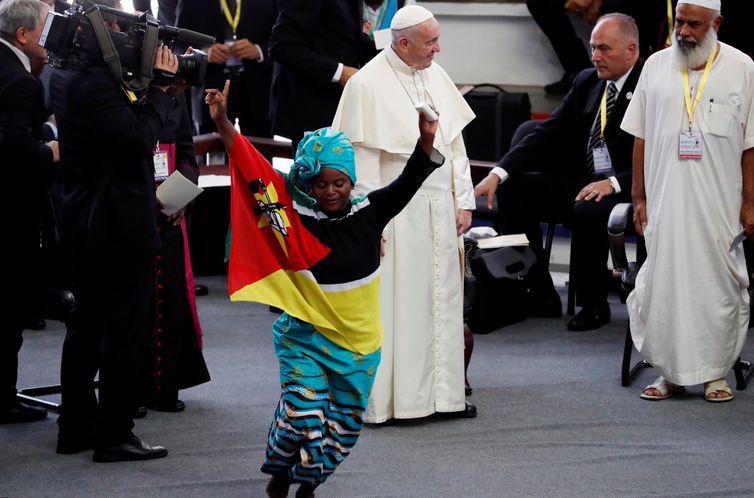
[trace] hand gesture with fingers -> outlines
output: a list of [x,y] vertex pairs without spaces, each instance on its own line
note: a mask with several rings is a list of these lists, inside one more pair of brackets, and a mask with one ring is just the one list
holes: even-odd
[[210,117],[217,123],[227,119],[227,101],[229,93],[230,80],[226,80],[222,93],[216,89],[206,89],[205,103],[209,105]]

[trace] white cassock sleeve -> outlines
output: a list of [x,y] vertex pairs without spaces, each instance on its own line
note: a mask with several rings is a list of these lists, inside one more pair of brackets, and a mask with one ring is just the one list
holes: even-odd
[[456,209],[475,210],[476,204],[473,189],[473,183],[471,177],[469,160],[467,156],[465,146],[462,135],[460,133],[451,144],[451,150],[452,154],[451,161],[453,180],[453,185],[455,192]]

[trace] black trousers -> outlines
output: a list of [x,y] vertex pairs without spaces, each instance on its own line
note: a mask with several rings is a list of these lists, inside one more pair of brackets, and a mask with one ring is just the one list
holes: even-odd
[[582,41],[576,33],[565,9],[565,0],[526,0],[527,7],[532,17],[550,42],[563,68],[566,73],[573,73],[592,66],[589,55]]
[[18,354],[22,345],[22,334],[25,322],[32,313],[32,292],[38,282],[36,270],[39,266],[39,233],[33,226],[13,223],[6,232],[13,235],[15,242],[6,248],[6,264],[3,270],[3,284],[0,288],[0,411],[9,409],[15,405],[18,362]]
[[551,292],[552,282],[548,268],[549,262],[543,248],[540,223],[549,221],[566,224],[571,230],[573,258],[572,281],[576,291],[577,304],[584,307],[606,302],[609,279],[607,260],[609,250],[607,234],[607,221],[614,206],[621,202],[630,202],[630,193],[626,192],[606,197],[599,202],[574,200],[578,192],[587,184],[589,180],[575,180],[547,172],[536,172],[510,176],[498,189],[498,203],[501,219],[501,229],[504,234],[525,233],[538,260],[530,271],[530,280],[533,294]]
[[[153,271],[154,255],[152,251],[123,248],[85,248],[73,250],[72,288],[76,299],[76,308],[67,326],[67,334],[64,342],[61,368],[62,402],[61,416],[58,421],[62,437],[69,438],[93,435],[95,445],[100,447],[119,444],[126,441],[134,424],[130,412],[136,405],[139,387],[139,375],[143,366],[143,353],[148,336],[150,299],[154,276]],[[100,383],[98,400],[95,394],[93,382],[98,370]]]

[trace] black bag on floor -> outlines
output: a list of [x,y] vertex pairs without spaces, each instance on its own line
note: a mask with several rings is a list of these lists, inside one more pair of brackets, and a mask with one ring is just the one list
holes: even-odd
[[525,320],[527,313],[527,286],[524,279],[532,265],[536,262],[536,256],[528,246],[521,247],[507,247],[491,250],[477,250],[470,260],[471,266],[476,282],[474,301],[469,318],[469,326],[474,333],[485,334],[504,326]]
[[519,125],[525,121],[531,119],[531,106],[528,93],[522,92],[508,92],[495,85],[487,84],[477,85],[464,96],[467,102],[476,115],[476,119],[467,125],[463,132],[467,155],[471,159],[485,161],[498,161],[509,149],[512,136]]

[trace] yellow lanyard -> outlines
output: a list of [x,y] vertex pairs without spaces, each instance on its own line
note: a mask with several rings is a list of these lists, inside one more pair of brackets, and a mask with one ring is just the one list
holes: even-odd
[[683,79],[685,104],[687,112],[689,125],[689,131],[690,133],[693,121],[693,117],[696,110],[701,99],[703,91],[705,87],[717,49],[717,47],[715,47],[708,58],[704,71],[696,92],[693,104],[691,104],[690,87],[688,74],[688,70],[685,66],[682,71]]
[[607,116],[607,98],[609,82],[605,89],[601,100],[600,111],[600,115],[601,119],[600,126],[600,137],[603,142],[604,140],[604,131],[606,126]]
[[671,0],[667,0],[667,9],[668,29],[668,33],[666,41],[666,46],[670,46],[672,43],[671,37],[673,32],[673,28],[674,24],[672,7]]
[[240,21],[241,6],[242,0],[236,0],[236,9],[234,17],[231,14],[230,9],[226,0],[221,0],[221,5],[225,16],[232,29],[235,38],[236,31]]

